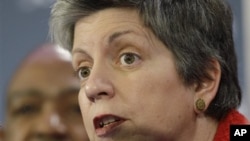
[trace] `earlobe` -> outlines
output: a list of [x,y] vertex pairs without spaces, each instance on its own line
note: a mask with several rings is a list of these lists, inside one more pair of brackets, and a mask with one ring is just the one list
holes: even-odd
[[205,107],[206,109],[206,104],[204,100],[200,98],[196,100],[195,105],[196,109],[200,111],[204,111]]
[[219,62],[217,60],[213,60],[212,62],[213,68],[208,70],[207,71],[211,79],[207,79],[203,80],[203,81],[196,89],[194,99],[194,107],[195,111],[197,114],[202,113],[206,110],[209,105],[216,95],[217,93],[220,82],[221,74],[221,70]]

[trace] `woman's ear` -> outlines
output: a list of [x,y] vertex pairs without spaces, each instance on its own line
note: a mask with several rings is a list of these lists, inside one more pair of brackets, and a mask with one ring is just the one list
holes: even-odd
[[220,82],[221,76],[221,70],[219,62],[216,60],[212,60],[212,62],[213,68],[206,70],[211,79],[204,79],[201,84],[196,86],[195,92],[194,101],[195,112],[198,114],[204,112],[207,108],[216,95],[217,93]]

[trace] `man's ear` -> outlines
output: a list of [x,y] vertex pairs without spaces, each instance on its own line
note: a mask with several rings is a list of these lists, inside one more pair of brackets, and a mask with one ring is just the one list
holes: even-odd
[[2,125],[0,125],[0,141],[4,141],[4,130]]
[[204,79],[200,85],[195,87],[197,88],[196,89],[194,99],[194,107],[196,114],[204,112],[207,108],[216,95],[217,93],[220,82],[221,76],[221,70],[219,62],[216,60],[212,60],[212,62],[213,68],[211,68],[208,70],[206,70],[211,79]]

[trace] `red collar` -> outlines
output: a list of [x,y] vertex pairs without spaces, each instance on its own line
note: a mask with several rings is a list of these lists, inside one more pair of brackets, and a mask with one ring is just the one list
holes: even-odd
[[229,140],[230,134],[229,136],[230,128],[230,124],[250,124],[250,123],[242,114],[235,110],[232,110],[225,118],[220,121],[218,127],[217,126],[217,131],[214,138],[214,141],[229,141]]

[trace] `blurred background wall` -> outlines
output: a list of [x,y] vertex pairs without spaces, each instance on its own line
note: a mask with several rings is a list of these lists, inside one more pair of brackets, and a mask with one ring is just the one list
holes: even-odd
[[4,96],[6,88],[7,88],[8,82],[14,72],[15,68],[18,67],[19,62],[32,50],[37,47],[41,44],[50,40],[48,34],[48,20],[50,12],[50,8],[52,4],[55,0],[0,0],[0,9],[1,7],[0,14],[0,43],[1,47],[0,52],[1,50],[0,57],[0,81],[1,85],[0,90],[0,126],[3,122],[4,100]]
[[[4,124],[3,123],[4,114],[4,104],[5,102],[4,97],[8,82],[15,69],[23,58],[32,50],[39,45],[50,40],[48,34],[48,22],[50,10],[51,6],[55,0],[0,0],[0,95],[0,125]],[[242,87],[243,95],[243,103],[239,110],[247,115],[250,120],[250,73],[246,73],[250,71],[250,56],[247,54],[250,53],[250,28],[246,25],[250,25],[250,9],[249,11],[250,4],[250,0],[228,0],[232,7],[234,14],[234,35],[236,50],[238,58],[239,75],[240,83]]]
[[[247,115],[249,120],[250,118],[250,8],[249,10],[250,4],[250,0],[242,0],[241,6],[242,5],[241,11],[242,11],[241,15],[242,17],[241,22],[242,20],[242,25],[240,26],[244,27],[242,29],[241,35],[242,33],[242,47],[243,52],[241,52],[241,55],[244,57],[242,58],[244,61],[244,67],[241,69],[244,69],[244,74],[243,74],[241,79],[245,80],[244,81],[244,84],[242,84],[243,94],[244,92],[243,102],[242,109]],[[240,59],[239,61],[241,61]]]

